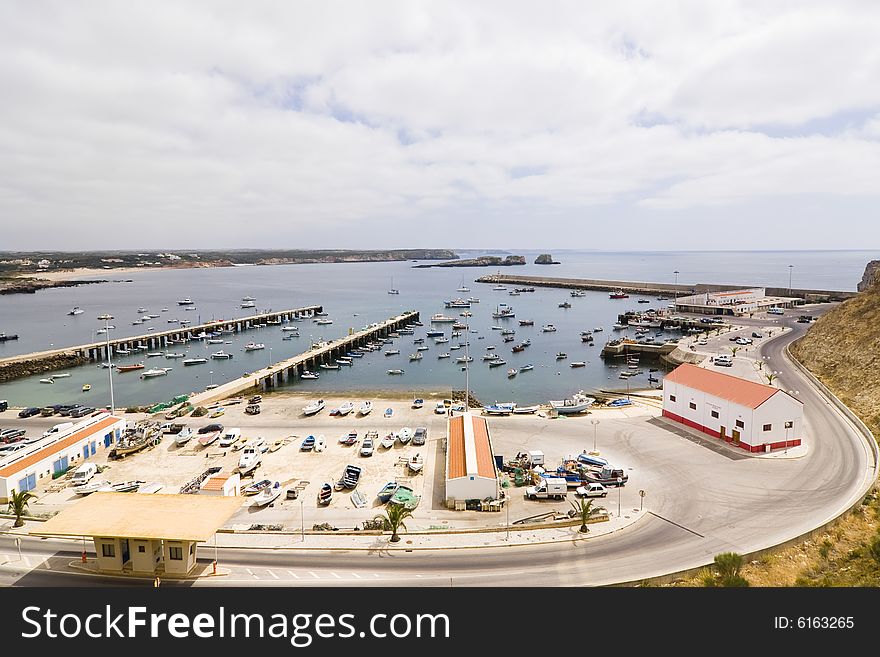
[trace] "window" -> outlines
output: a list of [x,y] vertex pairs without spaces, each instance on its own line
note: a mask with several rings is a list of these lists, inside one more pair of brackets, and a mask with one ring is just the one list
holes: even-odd
[[768,432],[772,430],[772,424],[764,424],[763,426],[763,430],[764,432]]
[[676,396],[674,395],[670,395],[669,398],[670,401],[672,402],[676,402]]
[[718,419],[720,417],[718,411],[712,410],[711,413],[710,412],[712,418]]
[[793,427],[793,421],[786,421],[784,424],[784,428],[787,429],[792,429]]
[[102,556],[111,558],[115,557],[115,545],[111,543],[103,543],[102,546]]
[[141,553],[145,553],[145,546],[143,545],[138,545],[138,552]]
[[183,560],[183,555],[181,547],[169,547],[169,560]]
[[743,429],[744,427],[744,422],[741,420],[736,420],[735,425],[738,429]]
[[689,406],[691,410],[696,410],[697,408],[697,406],[695,402],[691,402],[690,401]]

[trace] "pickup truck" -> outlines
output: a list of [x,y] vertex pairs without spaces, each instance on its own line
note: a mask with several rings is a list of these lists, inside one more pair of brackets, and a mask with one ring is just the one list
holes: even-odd
[[624,486],[628,480],[628,476],[622,469],[608,468],[604,468],[600,471],[593,471],[585,473],[585,480],[590,483],[599,483],[606,487],[611,487]]
[[564,478],[556,477],[544,477],[538,485],[528,488],[525,493],[526,497],[531,500],[548,498],[559,499],[563,499],[567,496],[568,484]]

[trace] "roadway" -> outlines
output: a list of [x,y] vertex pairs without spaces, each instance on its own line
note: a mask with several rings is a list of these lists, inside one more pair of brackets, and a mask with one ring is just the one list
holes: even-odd
[[[784,390],[795,390],[805,405],[808,452],[798,459],[733,458],[723,449],[708,449],[689,438],[668,432],[668,442],[681,443],[694,460],[669,460],[656,438],[621,422],[614,427],[618,451],[656,460],[665,482],[662,490],[649,472],[642,471],[644,485],[657,492],[650,500],[654,514],[618,532],[585,541],[519,547],[418,551],[376,549],[372,551],[220,548],[219,563],[230,575],[197,580],[194,585],[325,586],[530,586],[603,585],[644,579],[706,565],[720,551],[747,553],[767,548],[807,533],[838,516],[862,496],[877,476],[873,455],[856,428],[808,380],[786,361],[783,350],[809,327],[786,318],[782,321],[793,329],[758,346],[758,357],[768,356],[772,368],[782,372],[777,382]],[[20,562],[8,536],[0,537],[0,562],[9,561],[0,571],[0,584],[39,586],[122,584],[132,580],[58,572],[68,561],[79,557],[79,545],[59,540],[23,539],[24,561]]]

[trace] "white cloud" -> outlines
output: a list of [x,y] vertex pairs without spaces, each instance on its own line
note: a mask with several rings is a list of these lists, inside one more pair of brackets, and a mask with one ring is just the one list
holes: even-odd
[[[650,214],[698,210],[708,216],[736,206],[805,208],[815,193],[876,206],[880,149],[876,116],[880,106],[880,9],[872,2],[804,3],[722,2],[628,3],[612,8],[578,3],[216,3],[19,3],[0,5],[0,217],[18,227],[5,248],[85,246],[94,242],[83,226],[112,235],[107,246],[132,246],[131,235],[150,225],[138,246],[266,246],[499,245],[499,218],[510,216],[560,235],[569,221],[612,216],[642,222],[641,238],[661,247],[667,238]],[[429,217],[460,228],[459,236],[424,230]],[[586,246],[614,246],[612,237],[574,234]],[[504,236],[505,244],[534,244],[534,236]]]

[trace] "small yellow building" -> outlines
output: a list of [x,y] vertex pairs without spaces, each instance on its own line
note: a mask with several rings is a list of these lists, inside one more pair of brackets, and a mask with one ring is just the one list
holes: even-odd
[[109,573],[162,574],[186,575],[192,571],[197,562],[197,544],[207,542],[241,506],[240,497],[164,494],[142,495],[123,493],[94,493],[53,517],[29,534],[39,536],[92,537],[94,542],[98,570]]

